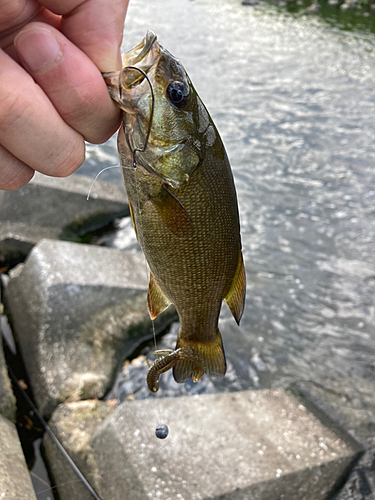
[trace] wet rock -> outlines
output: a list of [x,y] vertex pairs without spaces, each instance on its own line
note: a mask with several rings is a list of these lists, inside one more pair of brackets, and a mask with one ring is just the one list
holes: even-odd
[[111,183],[96,181],[92,189],[89,201],[87,197],[93,180],[88,177],[77,175],[66,178],[53,178],[37,173],[29,184],[18,190],[4,192],[0,201],[0,262],[15,261],[25,257],[33,246],[42,238],[58,238],[70,240],[88,232],[93,231],[105,226],[115,218],[129,215],[129,210],[123,188],[119,188]]
[[60,233],[59,229],[53,228],[46,228],[30,226],[28,224],[5,221],[0,223],[0,262],[2,266],[8,266],[12,267],[21,261],[27,256],[35,244],[43,238],[58,238]]
[[306,12],[310,14],[314,14],[318,12],[320,10],[320,6],[317,2],[313,2],[310,6],[306,8]]
[[[159,498],[163,500],[187,499],[228,499],[277,500],[283,498],[290,500],[320,500],[327,497],[337,481],[358,455],[357,449],[326,427],[297,399],[281,390],[254,391],[175,398],[153,399],[123,403],[105,420],[98,419],[97,430],[88,429],[82,416],[81,403],[60,406],[53,415],[50,424],[91,484],[103,500]],[[54,474],[61,500],[77,497],[75,486],[65,474],[68,467],[52,449],[46,436],[46,452]],[[155,429],[160,423],[169,426],[169,436],[161,441],[155,435]],[[76,443],[80,440],[84,444],[78,450]],[[78,428],[78,438],[70,435]],[[90,497],[82,495],[83,500]]]
[[345,11],[356,6],[356,0],[345,0],[345,1],[340,7],[341,10]]
[[[141,339],[153,337],[153,326],[148,316],[146,301],[148,278],[143,255],[104,248],[43,239],[31,252],[26,262],[13,270],[5,295],[6,308],[14,334],[17,338],[39,409],[48,416],[59,403],[71,398],[78,399],[102,398],[110,388],[121,360]],[[156,331],[166,327],[175,317],[174,309],[170,308],[154,322]]]
[[36,500],[36,499],[19,440],[16,428],[12,423],[0,415],[0,441],[1,445],[0,462],[0,498],[6,500]]
[[247,6],[255,6],[259,4],[259,1],[257,0],[243,0],[242,3],[242,5]]
[[[159,391],[152,394],[145,383],[148,368],[146,358],[151,362],[158,357],[152,352],[156,350],[175,349],[180,323],[174,323],[169,332],[157,341],[157,346],[152,341],[142,350],[139,356],[123,366],[110,393],[110,397],[115,398],[120,402],[126,399],[138,399],[174,397],[187,395],[210,394],[220,392],[237,391],[259,388],[259,379],[257,370],[262,371],[261,361],[253,355],[251,342],[241,334],[233,318],[220,321],[219,328],[222,334],[225,350],[227,369],[225,377],[217,378],[205,375],[196,383],[191,380],[183,384],[178,384],[174,381],[172,370],[167,371],[160,376],[159,383]],[[240,351],[242,356],[237,355]],[[255,366],[254,361],[259,365]]]
[[[104,464],[98,463],[91,443],[92,437],[100,424],[114,412],[116,406],[108,402],[95,401],[91,400],[71,403],[59,406],[49,423],[76,465],[94,489],[100,480],[101,468]],[[91,495],[81,481],[78,480],[74,471],[67,463],[51,439],[45,435],[43,445],[49,471],[52,482],[59,490],[65,485],[71,485],[67,488],[72,494],[72,499],[87,500],[93,500]]]
[[364,454],[356,464],[349,476],[344,486],[334,498],[334,500],[375,500],[375,448],[372,449],[367,451]]
[[0,415],[2,415],[9,420],[13,422],[15,421],[16,411],[16,402],[15,397],[13,393],[5,362],[4,354],[3,349],[2,342],[1,321],[0,324]]
[[350,384],[342,385],[341,381],[326,379],[324,386],[315,382],[299,382],[293,385],[304,400],[309,401],[317,408],[330,416],[337,426],[343,429],[365,448],[375,448],[375,405],[374,401],[375,385],[372,380],[357,379],[354,375]]
[[111,232],[107,232],[103,235],[97,238],[95,243],[99,245],[117,249],[121,250],[137,252],[142,252],[141,248],[137,240],[133,225],[130,217],[125,217],[116,221],[116,230]]

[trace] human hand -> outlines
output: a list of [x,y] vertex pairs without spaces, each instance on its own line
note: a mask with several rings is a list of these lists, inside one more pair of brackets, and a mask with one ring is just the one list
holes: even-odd
[[109,95],[101,73],[121,69],[120,48],[128,0],[0,0],[0,189],[11,190],[21,188],[32,178],[35,170],[51,176],[62,177],[70,175],[83,163],[85,155],[84,140],[94,143],[105,142],[117,129],[120,122],[120,111]]

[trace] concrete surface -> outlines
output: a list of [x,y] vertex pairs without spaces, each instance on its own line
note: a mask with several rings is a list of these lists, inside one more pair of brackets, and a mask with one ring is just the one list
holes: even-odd
[[1,322],[0,324],[0,415],[2,415],[9,420],[13,422],[15,421],[16,411],[16,402],[15,397],[13,393],[10,380],[8,376],[7,367],[6,367],[2,343]]
[[19,223],[7,221],[0,221],[0,263],[5,266],[11,266],[23,260],[29,253],[33,247],[43,238],[54,238],[58,239],[61,231],[59,228],[32,226],[21,222]]
[[[123,252],[105,248],[51,240],[42,240],[31,252],[26,262],[13,270],[5,295],[6,310],[14,333],[18,340],[36,401],[40,410],[46,415],[50,414],[58,404],[67,400],[102,398],[109,389],[123,357],[140,339],[152,335],[153,327],[147,312],[146,296],[148,283],[148,273],[143,255],[138,253]],[[156,331],[167,325],[176,317],[174,308],[169,308],[155,323]]]
[[[248,391],[177,398],[153,399],[122,403],[108,418],[97,420],[98,428],[87,426],[80,403],[59,406],[49,423],[103,500],[138,500],[142,499],[183,500],[217,499],[246,500],[323,500],[335,493],[339,481],[358,455],[358,450],[324,425],[297,399],[281,390]],[[56,480],[61,500],[70,500],[74,494],[67,467],[46,438],[47,454]],[[162,423],[169,425],[169,436],[164,440],[158,440],[155,435],[156,426]],[[90,497],[80,492],[80,500]]]
[[21,189],[14,191],[5,191],[0,200],[0,262],[6,262],[13,261],[26,256],[34,244],[43,238],[50,238],[73,239],[83,234],[103,227],[115,218],[129,215],[129,210],[123,186],[118,187],[111,183],[96,181],[92,189],[90,199],[86,199],[93,181],[89,177],[77,175],[66,178],[53,178],[36,173],[32,181]]
[[312,381],[299,382],[293,385],[305,399],[311,401],[314,406],[321,409],[324,413],[329,414],[341,428],[345,429],[350,435],[366,449],[375,448],[375,415],[372,406],[374,402],[375,384],[371,379],[361,380],[353,376],[352,383],[352,387],[347,387],[344,394],[341,389],[339,380],[331,380],[327,379],[324,386]]
[[0,415],[0,499],[5,500],[36,500],[36,498],[25,461],[20,443],[18,437],[17,431],[14,425],[6,419]]
[[357,463],[351,472],[345,484],[339,492],[334,498],[334,500],[375,500],[375,448],[367,450]]

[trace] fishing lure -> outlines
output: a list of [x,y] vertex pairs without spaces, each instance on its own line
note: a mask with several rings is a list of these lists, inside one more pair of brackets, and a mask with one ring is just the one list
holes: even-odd
[[180,361],[187,360],[194,363],[194,370],[193,381],[196,382],[205,374],[205,367],[202,358],[197,350],[190,347],[186,347],[184,348],[180,348],[176,350],[169,349],[153,351],[155,352],[153,353],[162,355],[154,361],[154,363],[150,366],[146,357],[146,361],[149,367],[147,375],[147,385],[151,392],[157,392],[159,388],[159,376],[163,373],[174,367],[177,362]]

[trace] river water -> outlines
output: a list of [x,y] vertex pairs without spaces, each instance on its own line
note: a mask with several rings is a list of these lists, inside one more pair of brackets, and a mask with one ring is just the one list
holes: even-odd
[[[291,13],[267,3],[256,7],[242,6],[239,0],[132,0],[129,8],[123,46],[126,50],[140,41],[150,27],[156,32],[161,43],[181,60],[220,131],[231,161],[238,194],[244,255],[248,281],[246,310],[239,329],[224,306],[220,325],[228,358],[228,376],[222,381],[209,381],[194,386],[196,391],[230,390],[284,386],[301,382],[345,420],[348,426],[375,444],[375,140],[375,34],[341,30],[318,17]],[[115,138],[103,146],[88,146],[88,159],[79,172],[92,175],[104,166],[118,163]],[[121,183],[119,169],[103,172],[101,179]],[[163,342],[174,348],[169,340],[175,333],[176,327]],[[117,247],[126,246],[118,236]]]

